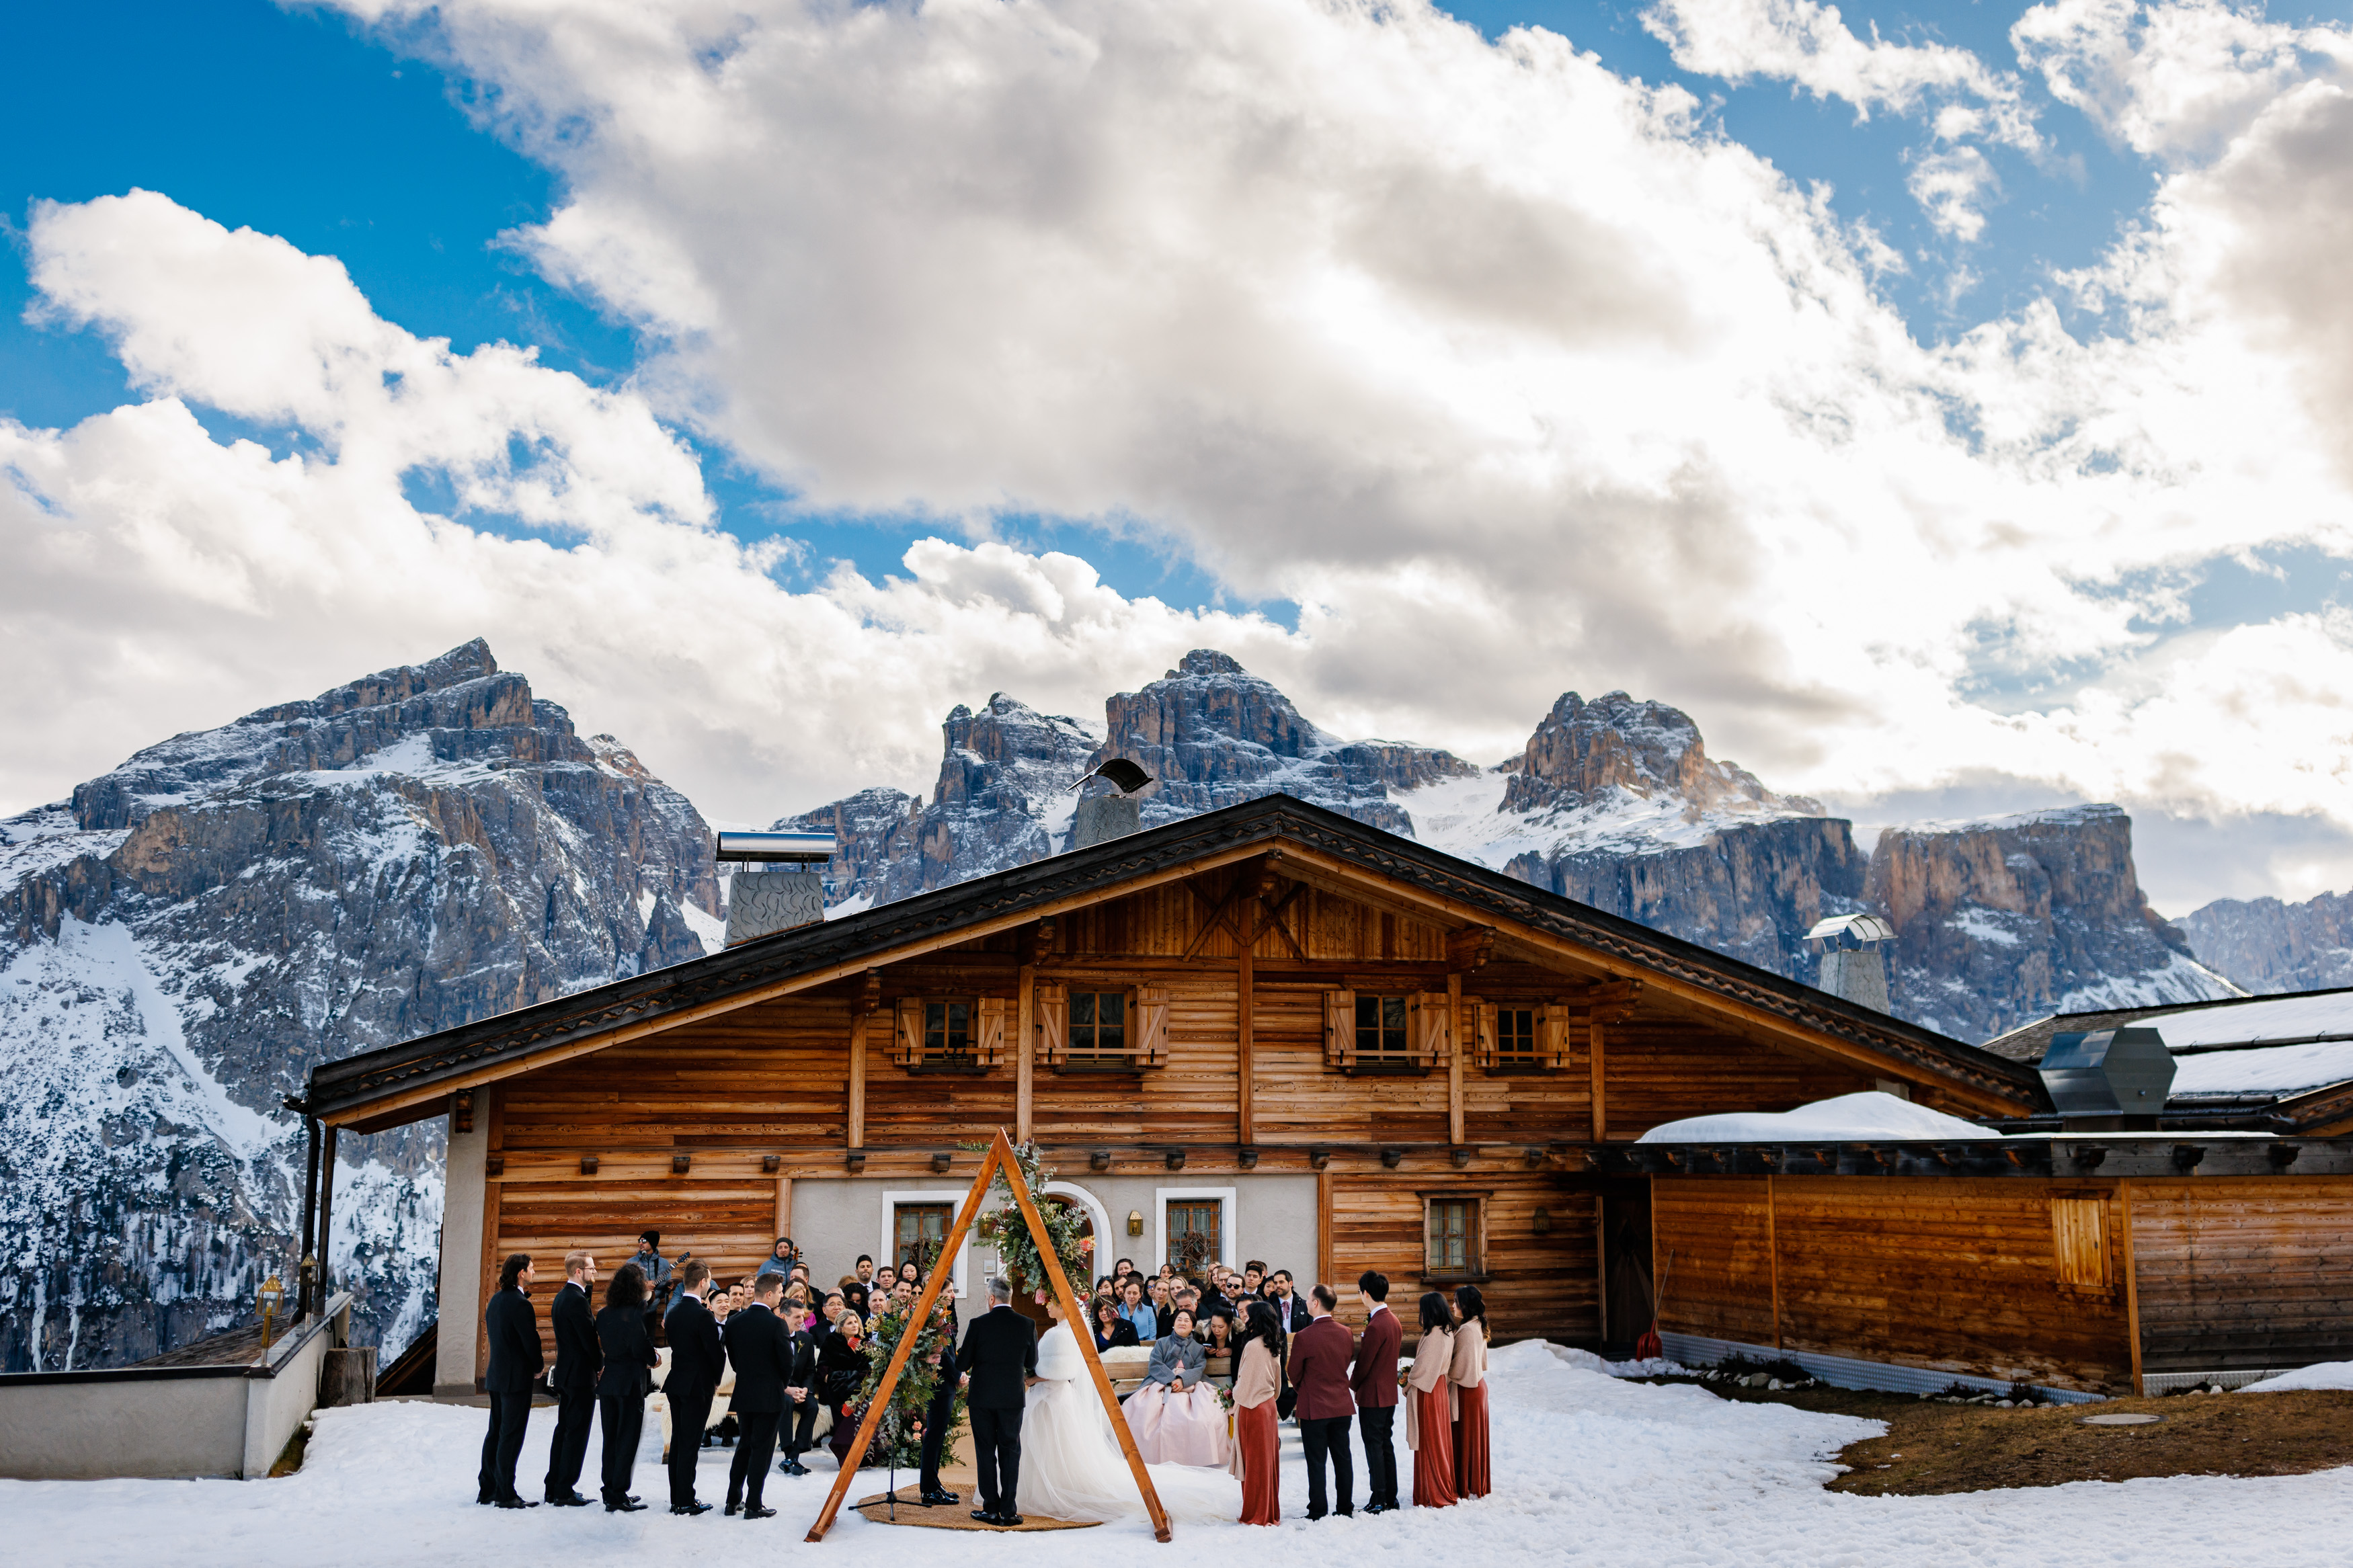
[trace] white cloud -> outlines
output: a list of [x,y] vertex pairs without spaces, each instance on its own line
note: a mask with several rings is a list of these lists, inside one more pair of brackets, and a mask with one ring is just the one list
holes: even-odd
[[[1221,645],[1289,688],[1320,723],[1502,754],[1561,689],[1625,687],[1690,707],[1712,742],[1783,788],[1894,794],[1984,772],[2208,815],[2311,813],[2353,827],[2341,771],[2353,742],[2317,684],[2283,681],[2343,658],[2342,627],[2308,613],[2221,635],[2182,624],[2182,586],[2213,558],[2291,542],[2353,556],[2340,440],[2348,405],[2299,328],[2342,329],[2319,252],[2263,270],[2249,237],[2288,231],[2334,123],[2308,81],[2263,111],[2269,164],[2186,167],[2129,244],[2080,285],[2120,307],[2095,336],[2037,303],[1945,347],[1917,344],[1873,286],[1884,250],[1695,115],[1685,94],[1631,84],[1538,30],[1491,43],[1429,9],[1275,0],[933,0],[919,7],[453,1],[432,16],[458,66],[495,87],[499,128],[564,176],[566,205],[519,244],[648,336],[641,382],[604,395],[500,349],[456,357],[375,320],[336,269],[252,235],[195,240],[283,281],[158,278],[128,261],[159,244],[139,205],[53,210],[33,237],[45,289],[114,333],[158,400],[60,432],[9,431],[6,546],[42,566],[1,591],[34,679],[10,693],[29,755],[73,728],[61,689],[111,724],[106,754],[211,716],[487,631],[501,651],[723,815],[754,817],[867,780],[927,777],[941,710],[999,687],[1065,709],[1157,673],[1183,646]],[[1075,559],[934,542],[911,552],[907,579],[787,595],[722,533],[660,416],[691,424],[825,507],[916,508],[984,530],[999,509],[1145,522],[1246,593],[1298,599],[1299,632],[1124,598]],[[410,510],[398,473],[446,468],[487,508],[542,519],[554,542],[512,541]],[[287,460],[207,438],[176,399],[285,410],[323,449]],[[1969,699],[1989,680],[2049,692],[2023,715]],[[507,458],[512,431],[543,432],[535,463]],[[172,235],[211,226],[157,201]],[[382,369],[434,389],[412,407]],[[1982,112],[1986,94],[1916,99]]]
[[2146,155],[2181,159],[2215,153],[2296,82],[2332,65],[2340,71],[2353,58],[2353,34],[2340,26],[2301,27],[2267,19],[2258,6],[2235,6],[2211,0],[2143,5],[2135,0],[2053,0],[2028,10],[2010,30],[2022,64],[2041,73],[2054,98],[2081,109],[2107,134]]

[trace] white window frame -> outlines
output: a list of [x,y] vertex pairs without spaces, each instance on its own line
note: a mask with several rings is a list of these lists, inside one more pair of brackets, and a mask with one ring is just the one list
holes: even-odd
[[1220,1201],[1220,1263],[1228,1268],[1238,1268],[1239,1250],[1237,1187],[1188,1186],[1185,1187],[1155,1187],[1152,1221],[1155,1236],[1154,1268],[1168,1261],[1168,1237],[1166,1211],[1168,1202],[1215,1199]]
[[[895,1258],[895,1212],[900,1204],[946,1204],[952,1221],[968,1194],[968,1189],[884,1191],[882,1196],[881,1240],[875,1253],[879,1273],[881,1259]],[[970,1295],[972,1234],[969,1228],[957,1250],[952,1271],[953,1294],[960,1299]]]

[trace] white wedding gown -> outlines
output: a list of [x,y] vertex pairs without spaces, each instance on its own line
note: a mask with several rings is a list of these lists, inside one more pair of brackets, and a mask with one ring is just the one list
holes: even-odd
[[[1016,1507],[1022,1515],[1077,1521],[1103,1521],[1145,1513],[1142,1499],[1080,1349],[1066,1324],[1057,1323],[1039,1341],[1038,1383],[1029,1390],[1021,1435],[1022,1450]],[[1146,1468],[1164,1508],[1172,1518],[1203,1521],[1238,1519],[1240,1502],[1240,1483],[1223,1470],[1175,1465],[1153,1465]]]

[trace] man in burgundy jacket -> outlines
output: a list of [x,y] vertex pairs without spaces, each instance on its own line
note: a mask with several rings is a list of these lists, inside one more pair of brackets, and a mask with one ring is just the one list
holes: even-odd
[[1324,1460],[1329,1455],[1339,1515],[1353,1514],[1353,1469],[1346,1428],[1356,1407],[1349,1391],[1347,1372],[1355,1337],[1332,1314],[1337,1297],[1327,1285],[1317,1284],[1309,1296],[1310,1323],[1292,1336],[1287,1373],[1298,1395],[1295,1410],[1308,1471],[1310,1520],[1321,1519],[1328,1512]]
[[1368,1515],[1398,1510],[1398,1472],[1392,1436],[1399,1399],[1398,1363],[1403,1331],[1397,1316],[1385,1306],[1389,1283],[1382,1273],[1368,1271],[1359,1279],[1360,1300],[1367,1314],[1366,1328],[1356,1348],[1350,1381],[1367,1465]]

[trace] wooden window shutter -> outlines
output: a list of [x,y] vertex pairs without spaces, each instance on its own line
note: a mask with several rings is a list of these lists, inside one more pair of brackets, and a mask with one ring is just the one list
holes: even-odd
[[2106,1200],[2103,1197],[2057,1197],[2051,1200],[2056,1281],[2063,1285],[2088,1288],[2106,1288],[2111,1284],[2105,1220]]
[[924,1003],[920,997],[906,997],[899,1000],[896,1009],[897,1025],[892,1055],[894,1064],[902,1067],[913,1067],[922,1063],[924,1023]]
[[1492,1068],[1496,1061],[1497,1008],[1476,996],[1467,995],[1462,999],[1475,1021],[1469,1063],[1482,1069]]
[[1009,1001],[999,997],[982,997],[976,1003],[974,1025],[974,1058],[980,1067],[992,1068],[1002,1063]]
[[1544,1065],[1554,1070],[1565,1069],[1569,1063],[1572,1029],[1577,1020],[1577,1012],[1559,1001],[1553,1001],[1541,1007],[1537,1021],[1539,1057]]
[[1039,983],[1035,985],[1032,1003],[1035,1060],[1050,1068],[1060,1068],[1068,1060],[1069,1040],[1069,989],[1061,983]]
[[1445,992],[1425,992],[1413,994],[1409,1000],[1408,1034],[1409,1050],[1415,1064],[1425,1068],[1445,1064],[1451,1059],[1452,1026],[1449,1014],[1448,998]]
[[1330,1067],[1353,1069],[1356,1060],[1356,996],[1352,990],[1337,990],[1325,993],[1325,1064]]
[[1156,1068],[1166,1065],[1168,1047],[1170,1008],[1166,988],[1162,985],[1142,985],[1135,988],[1132,1001],[1132,1058],[1138,1068]]

